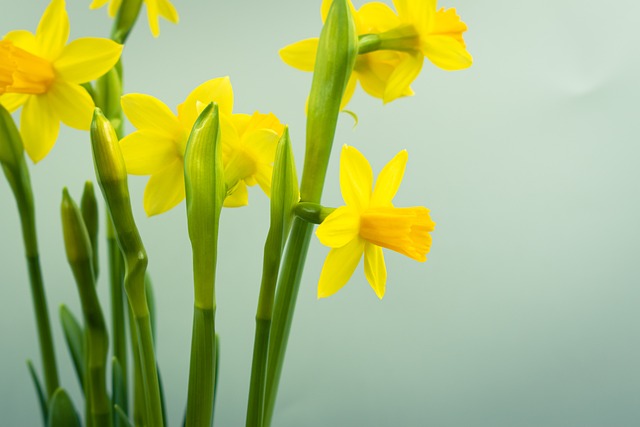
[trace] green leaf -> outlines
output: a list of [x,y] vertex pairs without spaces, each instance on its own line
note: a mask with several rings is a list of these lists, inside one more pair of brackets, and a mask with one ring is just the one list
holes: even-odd
[[66,342],[71,356],[75,371],[82,389],[84,391],[85,365],[84,342],[84,333],[82,327],[76,318],[64,304],[60,306],[60,318]]
[[145,275],[144,285],[145,287],[145,293],[149,310],[149,313],[151,325],[154,347],[155,349],[156,337],[156,310],[155,297],[152,280],[148,272],[146,272]]
[[35,387],[43,419],[43,424],[46,424],[48,416],[48,410],[46,400],[41,383],[38,377],[32,362],[31,360],[27,360],[26,362],[31,377]]
[[80,419],[76,410],[75,409],[73,404],[66,391],[62,388],[58,388],[51,398],[49,405],[49,410],[48,427],[81,427]]
[[114,404],[116,426],[119,421],[119,425],[125,427],[134,427],[133,423],[130,421],[126,414],[120,406],[116,404],[115,406]]
[[112,361],[112,403],[114,406],[114,416],[113,418],[115,427],[122,427],[128,425],[122,421],[119,416],[116,408],[121,409],[126,419],[126,412],[121,408],[127,408],[127,393],[125,381],[120,364],[117,358],[113,356]]

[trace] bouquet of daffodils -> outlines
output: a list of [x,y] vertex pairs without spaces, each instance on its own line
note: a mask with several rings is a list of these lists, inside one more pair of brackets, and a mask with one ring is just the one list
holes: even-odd
[[[41,371],[28,364],[45,426],[165,426],[166,418],[160,370],[155,353],[154,307],[145,248],[133,217],[127,175],[150,175],[144,194],[143,207],[149,216],[169,211],[186,199],[187,227],[192,249],[194,298],[189,377],[184,419],[185,426],[211,426],[215,409],[218,371],[219,349],[215,326],[218,237],[222,210],[248,205],[248,187],[257,185],[270,198],[269,231],[265,239],[258,303],[245,425],[270,427],[307,250],[314,230],[319,242],[331,248],[318,279],[317,298],[330,297],[349,281],[363,257],[365,277],[378,297],[383,299],[387,278],[383,247],[424,263],[435,225],[426,207],[397,207],[392,203],[403,177],[409,154],[403,150],[391,159],[375,179],[368,161],[356,147],[342,145],[339,162],[340,186],[345,205],[336,208],[322,205],[322,193],[340,111],[345,111],[358,83],[366,93],[387,103],[414,94],[410,86],[420,73],[425,57],[444,70],[460,70],[473,63],[462,38],[466,28],[454,9],[437,9],[435,0],[393,0],[393,7],[374,1],[356,9],[349,0],[324,0],[320,6],[324,24],[319,37],[293,43],[279,52],[287,65],[314,73],[306,107],[306,146],[301,177],[297,173],[288,128],[272,113],[245,114],[233,112],[233,93],[229,77],[215,77],[196,87],[174,111],[152,95],[124,92],[123,48],[142,8],[142,0],[110,0],[107,11],[115,20],[110,38],[81,38],[68,42],[70,26],[64,0],[51,0],[34,33],[26,30],[9,31],[0,42],[0,162],[19,212],[42,363]],[[65,249],[81,303],[81,317],[63,306],[60,315],[64,336],[77,378],[59,378],[46,299],[46,281],[40,268],[34,197],[26,156],[35,164],[43,160],[55,145],[61,124],[89,132],[99,193],[89,181],[78,204],[65,188],[62,193],[61,214]],[[177,24],[178,12],[168,0],[144,0],[151,34],[159,36],[159,16]],[[109,279],[111,313],[106,316],[96,290],[100,272]],[[109,265],[100,267],[97,253],[99,221],[105,222]],[[85,400],[74,401],[65,388],[65,383],[78,380]],[[94,0],[90,8],[104,7],[108,0]],[[100,194],[107,212],[100,220]],[[124,130],[127,121],[136,129],[132,133]]]

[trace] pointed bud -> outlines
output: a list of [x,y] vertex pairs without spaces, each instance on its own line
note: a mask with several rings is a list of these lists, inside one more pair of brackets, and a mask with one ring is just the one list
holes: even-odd
[[110,183],[119,183],[126,182],[127,178],[127,173],[124,159],[120,147],[118,138],[112,125],[99,108],[96,107],[91,125],[91,138],[94,162],[95,167],[98,180],[101,186]]
[[61,206],[61,214],[65,247],[68,261],[73,264],[75,263],[88,261],[93,257],[90,239],[79,208],[70,196],[67,188],[64,188]]
[[340,105],[357,57],[358,41],[352,14],[347,0],[334,0],[332,4],[320,36],[311,90],[308,103],[307,136],[304,170],[301,186],[301,197],[303,201],[319,202],[322,191],[340,109]]
[[99,221],[98,206],[93,185],[91,181],[86,181],[81,201],[81,212],[91,243],[93,256],[92,261],[94,272],[97,278],[99,272],[98,241]]
[[143,0],[123,0],[116,16],[112,33],[112,39],[121,44],[125,42],[139,15]]
[[295,207],[300,199],[297,176],[288,127],[286,127],[278,143],[274,164],[271,192],[271,230],[278,230],[277,242],[271,242],[275,245],[272,249],[280,254],[282,250],[291,226]]
[[215,298],[214,287],[219,220],[226,193],[220,136],[219,113],[217,104],[211,103],[200,114],[193,127],[188,141],[184,159],[185,165],[185,183],[187,214],[189,234],[192,246],[195,290],[195,303],[197,307],[207,309],[215,307]]

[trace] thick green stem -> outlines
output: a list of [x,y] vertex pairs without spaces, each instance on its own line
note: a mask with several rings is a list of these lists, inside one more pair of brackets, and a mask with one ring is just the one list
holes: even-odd
[[[353,69],[358,49],[358,43],[355,25],[347,0],[333,0],[320,36],[308,106],[304,167],[300,189],[300,198],[302,202],[320,203],[340,109],[340,104]],[[313,226],[297,217],[294,222],[281,272],[279,278],[269,345],[265,399],[265,407],[263,424],[268,427],[271,421],[296,301]]]
[[44,376],[47,395],[50,398],[58,387],[59,383],[55,353],[46,298],[39,259],[36,251],[35,255],[27,253],[27,260],[31,289],[32,301],[35,315]]
[[124,301],[123,278],[124,275],[122,255],[116,241],[115,234],[110,216],[107,211],[107,240],[110,276],[111,317],[112,325],[113,349],[113,355],[117,359],[121,369],[124,383],[123,389],[125,393],[122,399],[118,404],[125,414],[128,414],[128,390],[127,386],[128,382],[128,368],[126,334],[126,322]]
[[141,362],[136,327],[136,323],[133,321],[134,317],[133,312],[129,306],[129,327],[133,359],[133,420],[135,426],[142,426],[146,425],[146,417],[147,411],[145,402]]
[[146,425],[162,427],[164,424],[162,413],[162,404],[161,400],[153,342],[151,324],[149,313],[147,311],[146,315],[136,315],[135,319],[138,342],[140,343],[139,352],[139,357],[141,369],[142,379],[145,391],[145,403],[147,407],[147,412]]
[[294,221],[278,283],[278,290],[276,298],[270,337],[265,392],[263,426],[269,427],[273,413],[287,345],[298,293],[313,226],[300,218],[296,218]]
[[256,317],[256,329],[254,342],[252,368],[251,375],[246,424],[247,427],[258,427],[262,426],[263,418],[267,357],[271,322],[271,318],[260,318]]
[[216,375],[216,348],[215,325],[215,309],[203,309],[196,306],[194,310],[191,355],[186,422],[187,427],[209,427],[213,416],[214,390]]

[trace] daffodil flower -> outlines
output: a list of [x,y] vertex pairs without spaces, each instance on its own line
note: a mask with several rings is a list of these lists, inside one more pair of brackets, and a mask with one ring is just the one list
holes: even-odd
[[174,114],[165,104],[150,95],[138,94],[128,94],[122,97],[122,108],[130,121],[138,130],[121,139],[121,146],[128,173],[136,175],[152,175],[145,189],[143,202],[146,213],[150,216],[165,212],[173,208],[185,198],[184,177],[184,155],[189,134],[200,112],[211,102],[217,103],[219,108],[224,171],[228,192],[224,205],[228,207],[244,206],[248,203],[247,187],[257,184],[269,195],[272,169],[278,139],[284,128],[273,114],[254,113],[253,115],[233,114],[233,92],[229,77],[211,79],[192,91],[183,103],[178,106],[178,115]]
[[25,29],[8,32],[0,43],[0,103],[11,112],[23,105],[20,121],[20,131],[26,151],[34,163],[42,160],[54,146],[59,132],[60,121],[71,127],[82,130],[89,130],[95,103],[81,84],[98,78],[114,66],[120,57],[122,46],[110,40],[101,38],[80,38],[66,45],[69,34],[69,23],[64,0],[52,0],[42,16],[35,35]]
[[[420,72],[426,55],[436,66],[448,70],[455,70],[467,68],[472,64],[472,58],[466,50],[462,34],[467,28],[453,9],[436,11],[436,0],[393,0],[397,14],[386,4],[378,2],[365,3],[357,12],[350,2],[358,36],[377,34],[388,38],[378,50],[358,55],[353,73],[342,101],[343,108],[353,96],[357,81],[367,93],[387,103],[400,97],[414,95],[410,85]],[[317,49],[318,38],[299,41],[282,49],[280,55],[284,62],[293,67],[305,71],[313,71]],[[324,20],[333,0],[323,0],[321,12]]]
[[[169,0],[143,0],[147,8],[147,14],[149,27],[153,36],[158,38],[159,34],[159,17],[161,16],[172,23],[177,24],[179,20],[178,14],[175,8]],[[108,11],[110,17],[115,17],[121,5],[123,0],[93,0],[90,6],[90,9],[96,9],[102,7],[109,2]]]
[[380,300],[385,294],[387,274],[382,248],[388,248],[421,262],[425,261],[431,245],[431,237],[428,233],[434,230],[435,224],[429,216],[429,210],[423,207],[398,208],[393,206],[392,201],[402,180],[408,156],[406,150],[400,151],[380,172],[374,188],[372,170],[366,158],[356,149],[345,145],[342,150],[340,162],[340,186],[346,206],[339,207],[327,217],[317,229],[316,234],[321,243],[332,248],[327,257],[321,273],[318,288],[318,297],[323,298],[334,294],[348,282],[364,254],[364,268],[366,278]]

